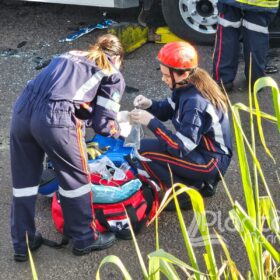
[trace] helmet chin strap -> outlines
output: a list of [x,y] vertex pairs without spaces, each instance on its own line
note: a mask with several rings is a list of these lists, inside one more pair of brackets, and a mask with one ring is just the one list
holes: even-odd
[[172,85],[171,89],[174,90],[176,87],[176,85],[182,85],[180,86],[187,85],[189,82],[189,77],[194,73],[194,69],[192,69],[188,72],[190,72],[189,76],[185,79],[180,81],[181,82],[176,82],[175,80],[173,71],[169,68],[170,78],[171,76]]
[[169,68],[170,78],[171,76],[172,85],[171,89],[174,90],[176,87],[176,81],[175,80],[173,71]]
[[189,83],[189,79],[187,78],[175,84],[178,85],[183,85],[181,86],[188,84]]

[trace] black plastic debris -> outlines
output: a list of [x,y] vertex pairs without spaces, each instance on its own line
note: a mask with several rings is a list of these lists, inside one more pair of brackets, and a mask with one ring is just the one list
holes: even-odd
[[51,61],[51,59],[47,59],[45,60],[41,57],[38,56],[34,58],[33,61],[37,64],[35,68],[36,70],[40,70],[47,66]]
[[24,41],[20,42],[17,46],[17,48],[20,48],[26,45],[27,41]]
[[19,52],[15,49],[9,48],[7,49],[1,50],[0,52],[0,56],[3,57],[10,57],[15,55]]
[[34,58],[33,61],[38,64],[39,63],[43,60],[43,58],[38,56]]
[[51,62],[51,59],[47,59],[49,60],[40,61],[42,62],[38,64],[35,68],[37,70],[43,69],[45,67]]
[[135,93],[140,91],[139,90],[139,89],[129,86],[126,86],[125,88],[125,92],[129,94]]

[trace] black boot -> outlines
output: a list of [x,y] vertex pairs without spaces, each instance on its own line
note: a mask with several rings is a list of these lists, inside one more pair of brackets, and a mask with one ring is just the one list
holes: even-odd
[[204,197],[210,197],[214,195],[216,193],[217,185],[219,181],[220,180],[216,180],[213,182],[203,182],[202,188],[200,189],[199,190],[200,194]]
[[[29,240],[29,247],[31,251],[35,251],[36,250],[43,244],[43,240],[42,236],[40,232],[36,232],[34,238],[34,239],[31,243]],[[15,253],[14,256],[14,260],[18,262],[24,262],[28,260],[28,254],[27,252],[25,253],[19,253],[21,254]]]
[[265,72],[267,74],[271,74],[278,73],[278,67],[275,65],[265,65],[264,73]]
[[110,247],[111,246],[112,246],[116,239],[114,234],[110,232],[105,232],[107,233],[98,233],[98,238],[95,240],[94,240],[92,244],[85,248],[81,248],[83,249],[73,247],[73,249],[72,251],[74,255],[80,256],[84,255],[96,250],[102,250]]
[[[191,210],[192,208],[192,206],[190,198],[188,194],[187,193],[183,193],[177,196],[181,211],[182,210]],[[176,208],[174,199],[172,199],[169,203],[164,209],[166,211],[176,211]]]

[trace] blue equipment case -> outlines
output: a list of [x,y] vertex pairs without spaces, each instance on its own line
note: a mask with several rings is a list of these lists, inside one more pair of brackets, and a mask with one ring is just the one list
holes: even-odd
[[[126,163],[125,157],[133,152],[133,147],[124,147],[124,141],[119,139],[115,139],[103,136],[97,134],[89,141],[86,143],[94,142],[98,143],[100,149],[107,147],[109,147],[108,150],[95,159],[99,159],[105,156],[107,156],[117,167],[121,166],[125,161]],[[48,163],[48,168],[43,171],[42,179],[39,188],[38,192],[43,195],[48,196],[52,196],[58,189],[58,181],[55,175],[55,172],[52,167],[52,163]],[[89,163],[94,162],[95,158],[94,160],[89,160]]]

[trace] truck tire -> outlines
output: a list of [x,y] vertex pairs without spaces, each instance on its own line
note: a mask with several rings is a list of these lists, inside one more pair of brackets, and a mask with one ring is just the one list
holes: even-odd
[[206,45],[213,44],[215,36],[217,24],[217,17],[218,13],[217,6],[217,0],[161,0],[162,10],[164,18],[171,31],[179,37],[190,42],[198,44],[202,44]]

